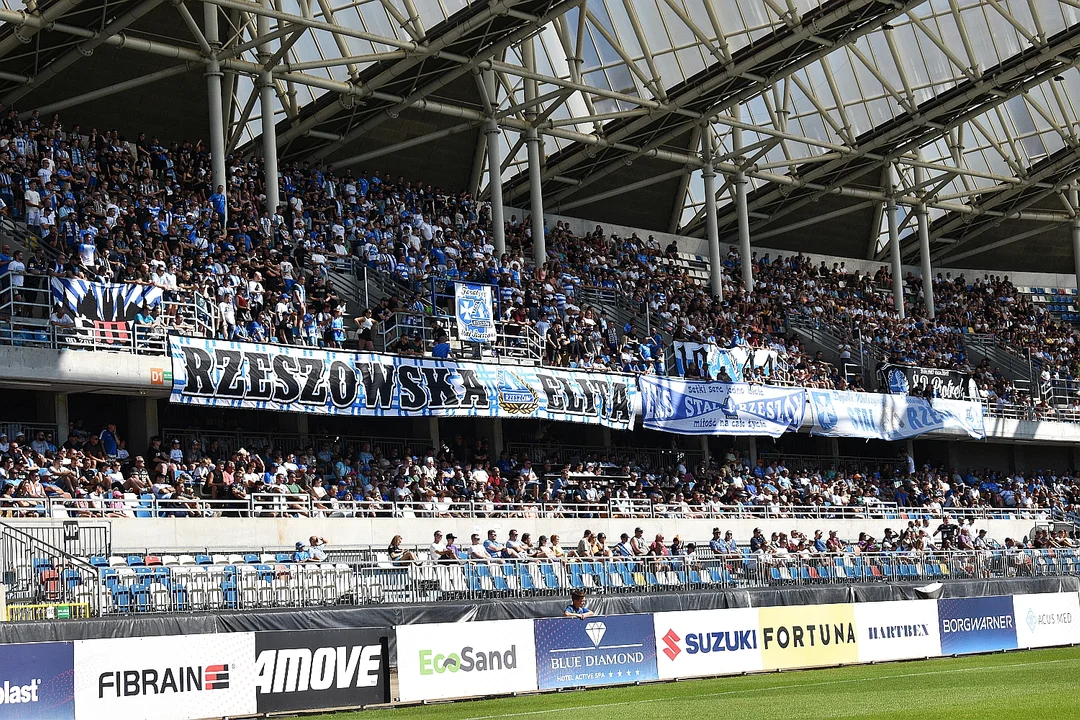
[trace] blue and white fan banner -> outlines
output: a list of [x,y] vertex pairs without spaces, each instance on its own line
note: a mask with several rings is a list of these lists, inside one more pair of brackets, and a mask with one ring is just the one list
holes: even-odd
[[212,406],[354,416],[415,417],[420,416],[528,418],[601,425],[623,430],[632,428],[639,401],[634,377],[626,375],[560,370],[537,367],[455,362],[364,353],[351,353],[290,346],[231,342],[170,336],[173,378],[170,402]]
[[144,303],[152,307],[158,306],[162,299],[162,289],[158,287],[131,283],[99,283],[79,279],[54,277],[51,281],[51,289],[54,303],[61,304],[70,309],[74,315],[97,321],[110,322],[133,321]]
[[460,341],[483,343],[494,343],[496,339],[496,332],[494,320],[492,286],[458,282],[455,289],[455,312]]
[[803,422],[806,400],[803,388],[778,387],[737,383],[701,382],[653,376],[642,376],[638,378],[641,397],[643,425],[648,429],[691,435],[765,435],[776,437],[790,431],[797,431]]
[[709,377],[714,380],[720,377],[721,368],[726,369],[732,381],[742,381],[745,367],[749,364],[755,368],[761,368],[766,376],[771,375],[778,362],[779,352],[770,348],[751,348],[747,347],[721,348],[714,343],[701,343],[690,341],[674,341],[673,346],[675,373],[680,376],[685,376],[690,363],[694,363],[703,371],[707,369]]
[[853,437],[894,441],[933,432],[937,432],[980,439],[985,437],[983,405],[976,402],[936,398],[931,401],[913,396],[810,389],[808,393],[813,413],[813,434],[840,437]]

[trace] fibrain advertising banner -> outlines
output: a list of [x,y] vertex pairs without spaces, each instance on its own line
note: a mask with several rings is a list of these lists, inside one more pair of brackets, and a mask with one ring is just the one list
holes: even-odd
[[532,620],[508,620],[503,621],[410,625],[397,626],[397,643],[399,694],[402,701],[413,701],[519,692],[537,689],[537,669]]
[[73,643],[56,642],[13,645],[0,645],[0,720],[70,720],[75,717],[73,657]]
[[654,635],[653,616],[645,614],[595,617],[582,620],[571,618],[538,619],[534,621],[537,677],[540,689],[619,684],[658,679]]
[[238,343],[171,336],[170,340],[173,376],[171,402],[212,406],[355,416],[412,417],[420,416],[532,418],[603,425],[616,429],[632,429],[637,398],[635,379],[628,375],[551,369],[531,366],[471,363],[247,343]]

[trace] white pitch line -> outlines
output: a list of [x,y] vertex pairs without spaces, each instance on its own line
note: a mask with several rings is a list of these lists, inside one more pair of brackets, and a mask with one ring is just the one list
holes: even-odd
[[[871,677],[772,686],[715,692],[685,697],[685,699],[696,699],[790,689],[805,688],[909,678],[925,676],[989,670],[1004,669],[1077,662],[1075,659],[1054,660],[952,669]],[[523,717],[606,708],[619,707],[660,702],[669,702],[684,699],[681,695],[628,701],[572,706],[540,710],[475,716],[460,720],[497,720],[503,718]]]

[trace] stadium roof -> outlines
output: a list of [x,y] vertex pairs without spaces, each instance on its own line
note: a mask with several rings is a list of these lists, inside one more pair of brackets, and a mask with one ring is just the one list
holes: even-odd
[[[764,245],[874,258],[886,251],[883,203],[889,193],[899,198],[905,256],[916,257],[913,203],[926,202],[936,264],[1017,269],[1072,270],[1070,185],[1080,174],[1076,99],[1080,97],[1080,0],[496,0],[466,3],[462,0],[207,0],[221,18],[220,46],[204,39],[202,3],[179,0],[53,0],[24,7],[0,0],[0,101],[50,112],[81,104],[100,125],[205,133],[206,91],[202,76],[212,53],[225,73],[226,138],[229,149],[257,153],[264,116],[257,87],[260,72],[270,71],[276,100],[272,109],[281,157],[369,170],[385,168],[455,190],[486,188],[484,119],[494,114],[500,123],[506,203],[527,204],[529,185],[524,130],[533,125],[543,137],[543,187],[547,211],[663,230],[703,234],[702,134],[716,156],[722,242],[735,235],[734,189],[725,179],[740,166],[750,180],[751,238]],[[259,15],[269,35],[258,38]],[[495,94],[484,90],[489,71]]]

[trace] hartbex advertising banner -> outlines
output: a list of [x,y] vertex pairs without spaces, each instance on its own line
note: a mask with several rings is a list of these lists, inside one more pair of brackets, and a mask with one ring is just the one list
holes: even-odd
[[519,692],[537,689],[536,653],[532,620],[497,621],[412,625],[404,625],[396,627],[397,639],[399,694],[402,701],[413,701]]
[[858,636],[855,630],[854,606],[850,604],[825,604],[819,605],[766,607],[759,608],[759,633],[762,652],[762,667],[767,670],[858,663]]
[[1031,648],[1080,643],[1080,597],[1075,593],[1060,593],[1026,594],[1012,596],[1017,640],[1017,646],[1021,648]]
[[797,431],[803,422],[806,397],[804,389],[735,383],[689,381],[676,378],[639,376],[643,424],[648,429],[691,435],[765,435],[776,437],[790,431]]
[[540,690],[597,685],[609,685],[658,679],[652,614],[634,615],[598,616],[584,619],[570,618],[538,619],[534,621],[537,679]]
[[257,709],[259,713],[341,707],[351,707],[390,703],[389,655],[386,630],[379,628],[344,628],[321,630],[268,631],[255,633],[254,681],[257,695]]
[[254,677],[255,633],[221,633],[201,635],[98,639],[74,642],[74,691],[76,720],[114,720],[118,718],[153,718],[157,720],[181,720],[254,714],[257,710]]
[[946,655],[1014,649],[1018,648],[1016,624],[1012,596],[992,596],[991,597],[939,599],[938,604],[942,654]]
[[634,378],[627,375],[551,369],[531,366],[471,363],[249,343],[240,343],[170,336],[173,382],[170,400],[175,403],[354,416],[423,416],[531,418],[602,425],[617,429],[632,429],[634,412],[638,402]]
[[941,655],[941,648],[937,600],[903,600],[895,601],[855,603],[854,608],[855,623],[858,640],[858,662],[874,662],[933,657]]
[[730,674],[763,670],[759,635],[758,608],[725,609],[655,613],[653,617],[657,650],[656,659],[659,679],[671,679]]
[[895,441],[931,432],[944,432],[980,439],[985,437],[983,406],[977,402],[936,398],[930,401],[923,398],[898,395],[812,389],[807,391],[813,415],[812,434],[839,437],[854,437]]
[[73,647],[71,642],[55,642],[12,645],[0,645],[0,720],[72,720],[75,716],[73,658]]

